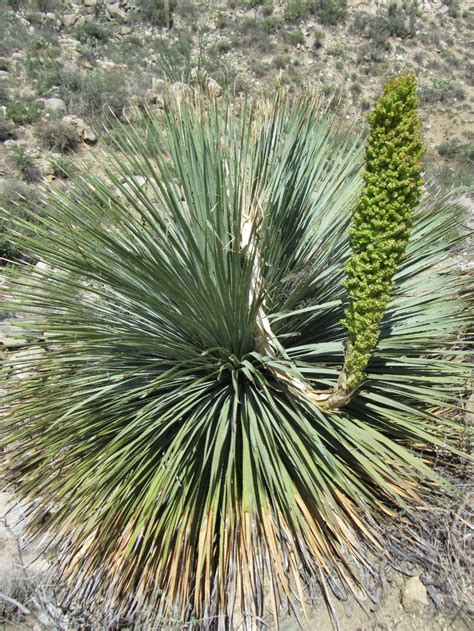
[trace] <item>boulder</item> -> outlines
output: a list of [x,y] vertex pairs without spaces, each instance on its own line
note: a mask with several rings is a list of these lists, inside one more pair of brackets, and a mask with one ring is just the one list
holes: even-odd
[[117,4],[108,4],[106,9],[109,17],[114,20],[118,20],[122,22],[128,22],[128,17],[127,13],[120,8]]
[[87,123],[77,116],[73,115],[69,115],[62,118],[62,122],[69,124],[76,129],[80,139],[89,144],[94,144],[97,142],[98,138],[96,134],[92,128]]
[[72,27],[77,22],[78,16],[75,14],[64,14],[62,17],[62,22],[65,27],[68,28]]
[[55,114],[66,114],[66,106],[65,102],[61,99],[56,97],[52,97],[43,100],[44,106],[44,111]]
[[414,576],[407,580],[402,590],[401,597],[402,605],[406,612],[411,613],[421,613],[429,604],[427,591],[425,587],[418,576]]

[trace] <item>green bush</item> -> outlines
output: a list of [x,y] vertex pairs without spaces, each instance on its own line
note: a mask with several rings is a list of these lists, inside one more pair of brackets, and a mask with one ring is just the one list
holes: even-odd
[[283,16],[286,21],[291,23],[299,21],[306,17],[312,13],[313,4],[313,0],[290,0],[285,3],[283,11]]
[[443,0],[443,4],[448,7],[448,15],[455,18],[460,16],[461,10],[461,5],[460,0]]
[[[119,126],[118,147],[103,163],[101,179],[84,172],[73,194],[59,189],[51,193],[45,214],[26,243],[55,273],[43,273],[32,292],[20,281],[10,289],[16,312],[28,314],[28,330],[44,331],[44,357],[14,386],[1,420],[5,475],[21,497],[33,498],[26,516],[29,534],[53,536],[52,570],[63,587],[63,601],[106,630],[122,623],[134,628],[236,627],[238,612],[247,612],[246,625],[256,629],[267,610],[274,610],[275,627],[282,612],[333,584],[359,594],[385,546],[386,526],[428,504],[447,487],[440,477],[442,460],[457,449],[459,393],[467,392],[472,374],[464,349],[471,318],[468,280],[448,259],[460,242],[451,232],[461,221],[459,209],[446,197],[428,195],[415,210],[405,258],[400,259],[365,383],[338,409],[326,410],[320,401],[337,385],[347,333],[342,322],[348,301],[344,272],[356,240],[379,229],[363,211],[374,200],[361,177],[365,140],[342,130],[339,114],[323,114],[317,98],[281,94],[270,101],[183,98],[156,118],[152,114],[138,127]],[[367,174],[376,162],[391,159],[384,132],[378,144],[375,129],[392,127],[398,183],[403,193],[418,188],[416,126],[394,124],[398,115],[412,117],[412,90],[394,106],[391,86],[372,114]],[[375,222],[397,221],[397,188],[387,187],[394,204],[373,213]],[[362,288],[374,278],[362,269],[357,281]],[[413,149],[404,162],[400,145]]]
[[336,25],[341,22],[344,22],[347,16],[347,0],[288,0],[285,5],[283,12],[284,18],[289,22],[297,22],[311,15],[315,15],[322,24],[327,25]]
[[95,70],[88,73],[78,72],[66,72],[61,75],[60,96],[65,101],[68,111],[76,114],[97,125],[110,115],[119,119],[123,117],[124,110],[129,103],[129,96],[128,89],[131,84],[125,79],[122,71],[110,71],[104,72]]
[[40,12],[45,13],[57,11],[62,10],[64,3],[60,0],[33,0],[36,7]]
[[286,31],[283,34],[283,40],[291,46],[305,45],[305,37],[303,32],[300,28],[296,30]]
[[97,21],[93,21],[89,22],[85,22],[76,28],[75,33],[78,40],[83,43],[88,43],[94,45],[99,42],[105,42],[109,39],[111,32],[110,25]]
[[474,163],[474,143],[470,142],[466,143],[462,143],[460,140],[455,138],[442,143],[437,148],[438,155],[448,159],[463,159],[471,163]]
[[336,43],[326,48],[326,51],[328,55],[333,56],[338,58],[342,58],[346,57],[346,50],[343,44],[339,43]]
[[274,33],[281,29],[283,25],[283,22],[281,18],[277,16],[268,16],[263,19],[261,23],[262,30],[266,33]]
[[26,148],[22,145],[15,144],[9,151],[9,160],[20,173],[24,180],[29,183],[38,181],[41,179],[41,175],[34,159]]
[[341,22],[344,22],[347,16],[347,0],[317,0],[313,2],[314,8],[314,12],[323,25],[336,25]]
[[423,86],[420,91],[420,98],[423,103],[449,103],[455,101],[463,101],[466,95],[463,87],[450,79],[444,79],[434,77],[436,78],[431,78],[431,84]]
[[28,101],[22,101],[16,100],[7,104],[6,111],[6,116],[14,123],[18,125],[22,125],[35,123],[40,118],[43,107],[42,102]]
[[325,36],[325,35],[324,31],[320,29],[316,29],[313,34],[314,40],[313,46],[316,49],[322,48]]
[[53,121],[43,123],[37,128],[36,133],[42,144],[45,148],[54,151],[58,151],[64,153],[70,152],[77,148],[80,140],[76,129],[71,125],[62,121],[53,120]]
[[53,174],[57,177],[62,179],[66,179],[71,177],[77,170],[77,168],[73,161],[63,156],[53,161],[52,165],[53,167]]
[[14,138],[16,134],[14,127],[10,121],[4,117],[0,115],[0,142],[3,142],[9,139]]
[[177,0],[141,0],[139,4],[137,14],[139,18],[153,25],[163,27],[170,29],[173,24],[173,13],[177,5]]

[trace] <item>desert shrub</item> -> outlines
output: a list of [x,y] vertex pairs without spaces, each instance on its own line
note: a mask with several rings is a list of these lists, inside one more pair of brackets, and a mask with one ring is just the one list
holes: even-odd
[[437,146],[437,151],[440,156],[449,159],[458,159],[465,160],[470,163],[474,163],[474,143],[471,142],[463,143],[459,139],[455,138],[444,142]]
[[11,122],[3,116],[0,115],[0,142],[3,142],[7,140],[15,137],[15,129]]
[[80,140],[76,129],[71,125],[62,121],[53,120],[45,122],[38,126],[36,133],[42,144],[45,148],[54,151],[58,151],[64,153],[70,152],[77,148]]
[[407,6],[401,6],[396,2],[390,2],[388,5],[380,7],[375,15],[370,14],[364,11],[360,11],[355,14],[352,25],[352,30],[370,40],[374,49],[388,49],[388,40],[392,37],[406,38],[415,36],[417,11],[416,4],[411,4]]
[[360,84],[360,82],[353,82],[350,87],[350,91],[353,97],[356,98],[362,93],[362,88]]
[[38,181],[41,179],[41,175],[34,159],[31,154],[25,146],[16,144],[10,148],[8,158],[12,165],[18,170],[25,181],[30,183]]
[[89,22],[85,22],[76,28],[75,33],[78,40],[83,43],[94,45],[99,42],[105,42],[109,39],[111,31],[109,25],[98,21],[91,21]]
[[18,100],[14,100],[13,102],[9,103],[6,108],[6,116],[14,123],[18,125],[31,124],[36,122],[40,118],[43,107],[43,103],[39,102],[26,100],[22,101]]
[[311,14],[313,4],[312,0],[288,0],[284,6],[283,12],[283,16],[286,21],[291,23],[299,21]]
[[274,5],[273,0],[265,0],[261,7],[261,11],[263,15],[267,17],[271,15],[273,13],[274,9]]
[[173,24],[173,13],[177,4],[177,0],[141,0],[138,7],[137,14],[141,19],[156,26],[164,27],[170,29]]
[[40,12],[45,13],[57,11],[63,9],[63,4],[62,0],[34,0],[33,3]]
[[289,22],[296,22],[301,20],[310,15],[315,15],[322,24],[327,25],[335,25],[345,20],[347,15],[347,0],[288,0],[285,5],[283,12],[284,18]]
[[232,0],[232,2],[227,4],[232,8],[250,9],[262,6],[266,0]]
[[439,102],[444,103],[449,103],[457,100],[462,102],[465,98],[465,92],[463,87],[450,79],[436,78],[431,78],[431,83],[423,86],[420,90],[420,97],[422,102],[427,103],[435,103]]
[[257,78],[262,78],[267,75],[271,67],[268,63],[257,60],[253,60],[249,65],[249,68]]
[[313,47],[316,49],[320,49],[323,45],[325,35],[324,31],[320,29],[316,29],[313,33]]
[[128,82],[124,80],[123,72],[115,71],[102,71],[96,70],[88,73],[78,72],[66,72],[61,76],[60,95],[67,105],[68,111],[75,113],[94,123],[100,123],[103,119],[111,114],[115,117],[122,118],[125,107],[129,104]]
[[53,167],[53,174],[57,177],[62,179],[66,179],[71,177],[77,170],[77,168],[73,161],[68,158],[61,156],[53,161],[52,165]]
[[224,54],[230,52],[232,49],[232,45],[230,41],[228,40],[222,39],[217,42],[214,47],[215,51],[220,54]]
[[347,0],[316,0],[313,4],[314,8],[314,12],[323,25],[335,25],[340,22],[344,22],[347,16]]
[[283,32],[283,40],[291,46],[305,45],[305,37],[303,31],[300,29],[288,31]]
[[326,53],[331,56],[342,58],[346,57],[346,50],[343,44],[341,43],[336,43],[326,48]]
[[443,0],[443,4],[448,7],[448,16],[456,18],[457,16],[458,18],[461,13],[461,5],[460,0]]
[[[249,627],[256,627],[269,606],[276,616],[319,583],[356,589],[360,582],[357,572],[373,572],[371,551],[384,550],[384,526],[397,520],[399,506],[408,515],[445,488],[439,474],[444,455],[454,450],[459,429],[452,417],[472,375],[462,347],[471,318],[466,278],[452,264],[438,265],[460,242],[449,234],[460,221],[459,209],[446,197],[428,195],[415,209],[405,257],[400,259],[363,385],[332,410],[322,403],[338,383],[348,335],[342,320],[349,304],[344,278],[354,236],[373,232],[388,222],[397,231],[398,194],[419,184],[410,167],[381,170],[374,185],[386,195],[386,214],[376,213],[376,223],[360,211],[365,142],[342,130],[339,115],[322,114],[318,99],[304,95],[294,99],[278,93],[273,100],[230,104],[225,95],[222,99],[186,98],[136,129],[124,125],[119,143],[101,180],[84,173],[76,196],[54,190],[33,238],[26,241],[55,273],[44,274],[34,293],[14,284],[11,293],[17,311],[28,313],[28,326],[49,333],[43,344],[47,352],[35,376],[20,380],[1,419],[7,475],[20,494],[33,500],[27,514],[30,534],[53,533],[55,546],[52,570],[65,587],[64,602],[100,617],[103,628],[113,628],[119,620],[136,629],[174,626],[237,627],[236,599]],[[390,108],[386,124],[398,131],[412,105]],[[390,160],[388,149],[369,142],[367,160]],[[411,149],[413,140],[407,128],[396,140],[396,158],[404,141]],[[360,286],[373,277],[361,270]],[[404,213],[398,228],[406,239]]]
[[287,68],[290,64],[291,66],[291,58],[287,55],[278,55],[273,58],[272,62],[272,66],[276,69],[282,69]]
[[274,33],[278,31],[282,28],[284,21],[278,16],[269,16],[262,19],[261,26],[262,30],[266,33]]

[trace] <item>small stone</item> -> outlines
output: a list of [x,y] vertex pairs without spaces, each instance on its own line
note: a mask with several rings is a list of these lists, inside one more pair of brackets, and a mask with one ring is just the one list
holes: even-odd
[[413,613],[422,612],[429,604],[427,591],[425,587],[418,576],[414,576],[407,580],[401,594],[401,602],[406,612]]

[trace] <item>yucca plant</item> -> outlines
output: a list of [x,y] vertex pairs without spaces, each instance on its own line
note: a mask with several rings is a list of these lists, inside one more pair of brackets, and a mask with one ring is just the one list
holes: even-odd
[[[448,258],[457,243],[461,209],[446,196],[426,194],[413,211],[413,226],[405,254],[388,273],[389,302],[383,305],[377,338],[351,396],[333,406],[326,402],[337,387],[350,334],[343,323],[345,310],[358,302],[346,290],[345,268],[353,258],[348,232],[363,189],[364,139],[348,130],[311,95],[291,99],[280,94],[271,102],[233,104],[196,94],[171,103],[158,118],[150,115],[140,128],[124,127],[99,179],[84,173],[73,196],[55,190],[28,246],[46,263],[30,280],[18,279],[11,298],[17,311],[24,312],[27,337],[46,351],[16,361],[32,370],[12,388],[4,424],[6,473],[29,503],[30,534],[50,533],[55,578],[66,587],[67,602],[75,601],[104,624],[188,624],[198,627],[233,628],[238,613],[253,628],[270,609],[277,625],[282,606],[289,604],[299,613],[318,584],[329,599],[333,590],[349,590],[359,596],[359,571],[372,565],[366,549],[381,550],[383,524],[402,507],[411,510],[422,502],[432,485],[445,485],[429,464],[455,449],[459,428],[451,417],[468,385],[469,370],[464,360],[463,336],[470,317],[464,279]],[[400,95],[408,80],[407,98],[399,97],[397,116],[412,115],[414,80],[403,78],[386,89]]]

